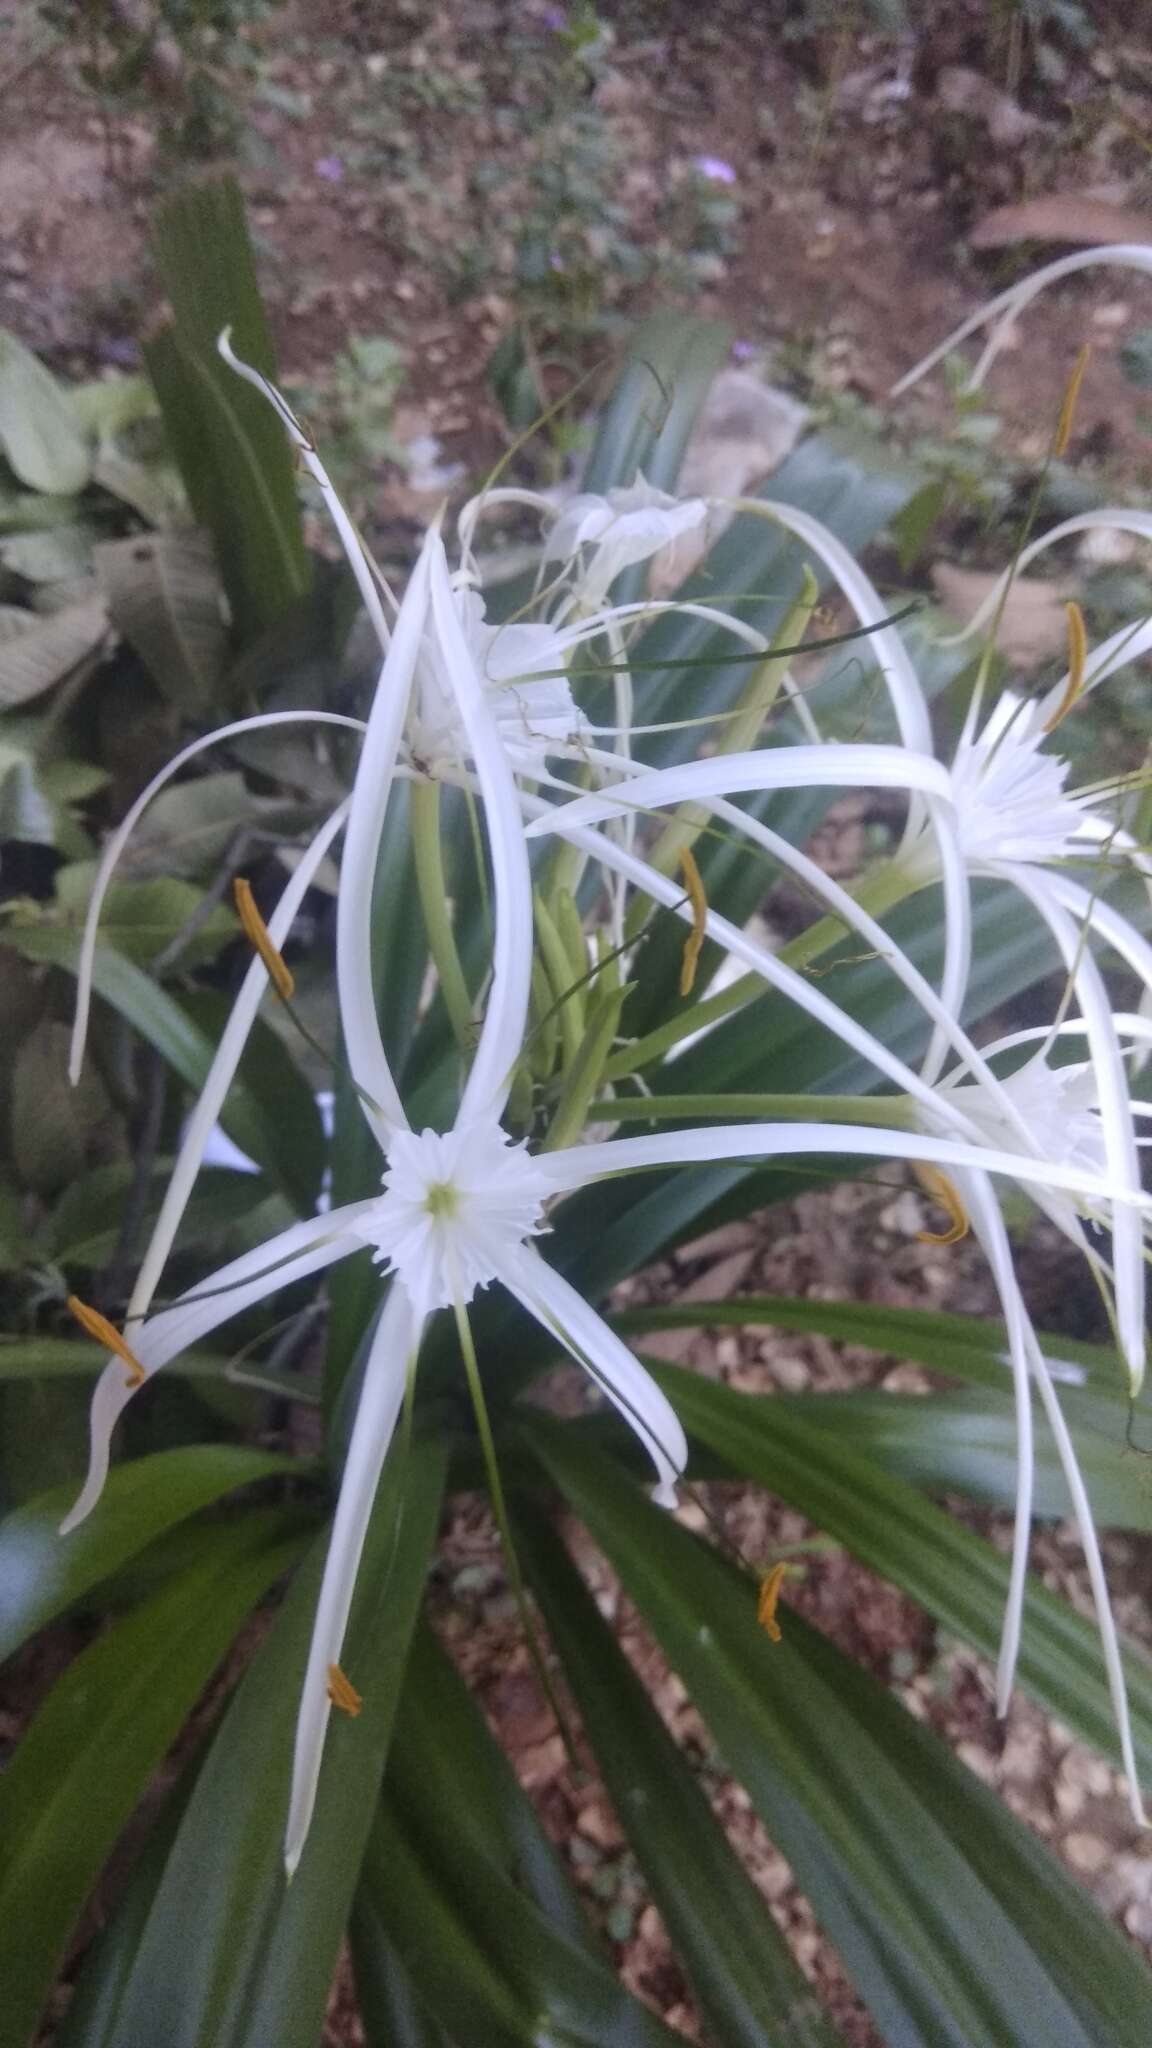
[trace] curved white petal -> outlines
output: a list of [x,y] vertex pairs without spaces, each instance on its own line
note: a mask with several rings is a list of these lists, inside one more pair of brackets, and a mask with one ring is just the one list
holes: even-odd
[[389,1127],[407,1128],[407,1121],[383,1046],[378,1020],[372,950],[372,906],[379,846],[429,611],[429,566],[434,547],[440,547],[439,535],[430,531],[415,565],[396,619],[389,648],[374,695],[352,797],[337,902],[336,968],[342,1031],[353,1080],[380,1112],[363,1105],[375,1134],[385,1143]]
[[660,1167],[794,1156],[832,1155],[891,1158],[936,1164],[950,1172],[966,1167],[1007,1176],[1023,1183],[1061,1187],[1082,1196],[1126,1203],[1146,1214],[1152,1214],[1152,1197],[1069,1166],[957,1140],[894,1129],[800,1122],[703,1127],[588,1144],[539,1155],[536,1162],[557,1191],[570,1191],[618,1173]]
[[925,697],[914,664],[896,626],[885,624],[889,613],[876,589],[851,552],[820,521],[790,505],[773,499],[735,498],[716,501],[739,511],[774,520],[796,534],[826,566],[863,626],[876,629],[871,636],[876,662],[889,694],[903,745],[919,753],[932,755],[932,731]]
[[[132,1322],[146,1315],[200,1168],[208,1140],[218,1121],[269,979],[266,967],[258,956],[253,956],[233,1005],[202,1089],[187,1124],[158,1215],[128,1302],[125,1321]],[[309,888],[332,843],[346,820],[349,806],[347,799],[331,816],[301,856],[268,924],[268,936],[276,950],[282,949]]]
[[1072,1440],[1044,1354],[1034,1336],[1031,1341],[1033,1371],[1057,1449],[1070,1497],[1088,1572],[1129,1793],[1130,1807],[1137,1827],[1148,1825],[1141,1795],[1121,1653],[1092,1511]]
[[[785,995],[860,1054],[900,1088],[934,1112],[951,1120],[958,1130],[975,1130],[962,1111],[945,1099],[915,1072],[808,980],[724,918],[709,909],[704,920],[706,935],[720,944],[729,955]],[[626,874],[636,887],[690,924],[694,915],[684,899],[683,886],[660,874],[648,864],[609,842],[600,831],[562,825],[565,807],[550,805],[522,793],[521,800],[525,814],[536,820],[547,818],[550,828],[595,859],[600,866]]]
[[538,818],[526,829],[529,839],[551,831],[595,824],[633,811],[734,793],[812,787],[871,787],[921,791],[948,801],[952,789],[948,769],[928,756],[891,746],[824,743],[818,746],[800,745],[718,755],[673,767],[636,773],[612,790],[581,797]]
[[459,1116],[461,1122],[479,1116],[499,1117],[506,1101],[527,1018],[533,947],[531,878],[518,792],[508,756],[495,724],[459,621],[442,544],[436,534],[428,556],[433,626],[448,678],[466,734],[485,811],[495,907],[492,979],[479,1040],[465,1086]]
[[422,1324],[412,1313],[402,1289],[391,1288],[372,1339],[343,1474],[314,1621],[296,1728],[291,1790],[285,1841],[285,1867],[290,1878],[298,1866],[311,1821],[331,1706],[328,1689],[329,1666],[339,1663],[359,1566],[381,1472],[401,1408],[408,1376],[419,1349]]
[[1152,246],[1119,243],[1092,248],[1055,260],[998,295],[967,318],[953,332],[892,387],[892,396],[899,396],[928,373],[970,335],[991,322],[998,322],[969,383],[968,389],[978,388],[1004,339],[1007,328],[1046,286],[1062,277],[1099,264],[1152,273]]
[[[127,1340],[147,1378],[222,1323],[290,1283],[318,1271],[358,1249],[361,1241],[347,1229],[372,1203],[359,1202],[297,1224],[209,1276],[201,1286],[154,1315],[138,1329],[127,1328]],[[82,1492],[60,1526],[64,1535],[86,1518],[99,1498],[108,1471],[111,1430],[138,1387],[129,1382],[124,1362],[111,1357],[96,1385],[90,1409],[90,1465]]]
[[91,999],[93,963],[103,902],[114,871],[128,841],[145,809],[179,770],[206,749],[249,732],[283,725],[307,723],[333,725],[362,732],[366,729],[362,721],[337,714],[305,711],[289,711],[257,715],[233,722],[200,737],[185,746],[143,789],[103,847],[87,908],[78,965],[76,1002],[69,1063],[69,1078],[74,1085],[81,1071]]
[[315,448],[280,393],[268,378],[236,356],[231,346],[229,327],[218,337],[217,348],[222,358],[242,379],[258,391],[275,410],[299,454],[318,486],[343,548],[382,651],[386,651],[389,643],[389,627],[381,604],[376,572]]
[[1003,1620],[997,1672],[997,1710],[1002,1716],[1007,1710],[1018,1659],[1031,1527],[1034,1479],[1034,1441],[1030,1386],[1030,1323],[1016,1279],[1008,1236],[992,1186],[987,1175],[964,1170],[956,1176],[956,1186],[993,1273],[1005,1321],[1014,1389],[1017,1449],[1015,1513],[1009,1587]]
[[501,1263],[500,1280],[586,1370],[640,1438],[652,1459],[659,1479],[654,1497],[664,1506],[676,1505],[675,1485],[687,1462],[687,1445],[683,1429],[670,1403],[632,1352],[573,1287],[527,1245]]
[[[1047,924],[1071,980],[1084,1018],[1098,1095],[1101,1130],[1110,1176],[1136,1193],[1141,1187],[1141,1173],[1123,1054],[1104,983],[1080,927],[1055,898],[1049,876],[1027,867],[1005,864],[1001,870]],[[1145,1268],[1141,1218],[1128,1204],[1120,1204],[1111,1219],[1118,1333],[1128,1366],[1133,1395],[1139,1390],[1145,1371]]]

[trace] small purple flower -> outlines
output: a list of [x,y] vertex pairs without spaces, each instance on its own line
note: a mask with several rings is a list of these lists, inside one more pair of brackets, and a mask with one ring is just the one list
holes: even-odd
[[563,8],[556,6],[550,6],[544,10],[543,22],[546,27],[557,32],[564,30],[567,26],[567,14]]
[[556,272],[563,272],[566,266],[563,258],[558,251],[554,250],[550,253],[548,261],[550,268]]
[[318,158],[314,163],[314,171],[317,176],[329,182],[340,182],[344,176],[344,163],[340,156],[333,154]]
[[731,164],[725,160],[708,154],[703,154],[692,158],[693,167],[705,178],[726,184],[734,184],[737,180],[737,173]]
[[732,342],[730,353],[735,361],[747,361],[755,352],[755,344],[747,339],[737,338]]

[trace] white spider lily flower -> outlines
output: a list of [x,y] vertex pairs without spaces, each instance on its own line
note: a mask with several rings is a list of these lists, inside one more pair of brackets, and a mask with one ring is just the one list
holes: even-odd
[[544,558],[570,564],[581,558],[575,595],[580,609],[598,608],[620,572],[649,560],[670,543],[703,525],[709,517],[709,506],[703,498],[679,499],[653,486],[638,471],[632,485],[609,490],[608,494],[578,493],[562,508],[546,540]]
[[[486,620],[482,597],[473,589],[453,587],[452,598],[463,638],[483,685],[493,718],[513,768],[526,774],[549,757],[579,750],[589,729],[563,673],[567,648],[557,629],[546,623],[491,623]],[[464,765],[465,738],[437,638],[427,638],[416,670],[416,683],[406,730],[407,753],[421,770],[434,777]]]

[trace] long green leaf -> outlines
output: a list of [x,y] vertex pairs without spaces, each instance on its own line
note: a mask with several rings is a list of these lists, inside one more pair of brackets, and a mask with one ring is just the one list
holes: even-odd
[[362,1888],[355,1899],[349,1932],[350,1946],[358,2002],[368,2048],[453,2048],[448,2036],[427,2009],[392,1943],[388,1938]]
[[674,490],[689,436],[711,382],[726,361],[731,331],[720,322],[661,314],[643,323],[630,339],[627,355],[608,401],[600,411],[596,431],[583,472],[582,489],[601,494],[614,487],[632,485],[639,469],[656,488]]
[[510,1763],[453,1664],[428,1628],[420,1627],[413,1642],[388,1767],[388,1784],[396,1801],[419,1807],[419,1827],[436,1835],[439,1853],[447,1855],[466,1837],[476,1861],[487,1860],[496,1876],[512,1879],[570,1941],[598,1954],[580,1905],[549,1840]]
[[[925,1365],[942,1375],[997,1388],[1004,1387],[1008,1355],[1007,1333],[1002,1321],[946,1312],[852,1301],[758,1294],[723,1300],[697,1299],[690,1303],[654,1304],[616,1313],[610,1320],[622,1332],[705,1327],[723,1324],[749,1325],[765,1324],[798,1332],[811,1332]],[[1117,1352],[1111,1347],[1088,1344],[1052,1333],[1038,1332],[1039,1342],[1050,1361],[1064,1368],[1061,1376],[1078,1385],[1077,1373],[1104,1399],[1113,1388],[1118,1407],[1128,1405],[1120,1390],[1121,1368]]]
[[355,1718],[336,1716],[328,1734],[315,1814],[301,1864],[289,1887],[283,1871],[283,1843],[296,1712],[322,1562],[322,1546],[299,1572],[271,1632],[254,1660],[212,1744],[165,1869],[116,2015],[116,2048],[288,2048],[315,2048],[380,1782],[409,1643],[436,1529],[444,1472],[443,1454],[429,1444],[387,1464],[360,1566],[345,1656],[363,1696],[363,1711]]
[[[992,1545],[826,1428],[813,1424],[803,1412],[773,1397],[744,1394],[653,1360],[649,1364],[690,1434],[722,1457],[729,1468],[753,1479],[794,1507],[926,1609],[943,1626],[994,1662],[1009,1585],[1009,1563]],[[1119,1751],[1095,1627],[1069,1604],[1032,1579],[1026,1599],[1018,1674],[1020,1686],[1117,1765]],[[1152,1770],[1152,1661],[1131,1644],[1125,1655],[1137,1756],[1145,1773]]]
[[0,1660],[54,1617],[69,1608],[175,1524],[241,1486],[300,1469],[294,1459],[231,1445],[203,1445],[163,1451],[112,1469],[99,1505],[88,1519],[65,1538],[59,1535],[59,1523],[74,1499],[76,1489],[55,1489],[20,1508],[0,1523]]
[[309,578],[291,456],[285,435],[269,406],[222,363],[215,346],[220,331],[230,325],[237,353],[273,379],[276,373],[271,340],[259,293],[239,185],[230,175],[218,175],[183,187],[157,209],[153,237],[157,263],[174,318],[148,341],[144,350],[174,453],[198,521],[212,534],[240,639],[246,644],[277,618],[307,586]]
[[156,1768],[250,1608],[296,1559],[302,1544],[296,1516],[269,1509],[202,1533],[200,1560],[161,1589],[82,1652],[45,1700],[0,1780],[0,1830],[6,1847],[0,1878],[0,2048],[25,2048],[52,1985],[65,1943],[90,1887]]
[[717,2048],[834,2048],[839,2038],[827,2021],[759,1893],[724,1836],[690,1770],[554,1531],[537,1515],[526,1521],[521,1511],[522,1556],[614,1804],[699,1999]]
[[[959,1493],[997,1507],[1013,1506],[1017,1458],[1014,1402],[1010,1394],[984,1390],[979,1393],[920,1396],[863,1390],[845,1395],[788,1395],[782,1399],[816,1429],[835,1433],[889,1471],[932,1493]],[[1152,1530],[1152,1474],[1144,1460],[1129,1449],[1125,1436],[1127,1416],[1118,1403],[1061,1388],[1061,1401],[1096,1519],[1101,1526],[1144,1532]],[[1046,1432],[1036,1443],[1034,1512],[1040,1518],[1063,1519],[1071,1513],[1071,1502],[1056,1450]]]
[[358,1921],[393,1945],[424,2006],[459,2048],[620,2048],[673,2048],[679,2038],[629,1995],[611,1969],[561,1933],[513,1881],[503,1875],[467,1835],[456,1852],[423,1834],[423,1808],[406,1802],[402,1813],[387,1792],[368,1845],[357,1909]]
[[877,1683],[786,1609],[783,1641],[774,1645],[756,1626],[754,1584],[651,1505],[618,1468],[580,1442],[578,1433],[541,1417],[525,1429],[533,1448],[608,1556],[711,1728],[729,1767],[742,1780],[854,1977],[884,2037],[910,2048],[1144,2048],[1152,2007],[1152,1979],[1125,1942],[1015,1818]]

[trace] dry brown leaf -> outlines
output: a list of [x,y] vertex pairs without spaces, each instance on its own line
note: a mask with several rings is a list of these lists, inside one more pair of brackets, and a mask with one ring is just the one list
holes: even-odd
[[[1019,576],[1011,587],[1002,612],[996,637],[997,648],[1012,666],[1029,670],[1043,661],[1064,654],[1067,642],[1067,617],[1064,606],[1074,587],[1067,583]],[[963,624],[967,622],[997,583],[998,577],[993,572],[970,571],[939,563],[931,570],[933,584],[942,606]]]
[[1032,241],[1089,245],[1123,242],[1152,243],[1152,216],[1110,201],[1072,193],[1048,195],[1015,205],[1000,207],[982,218],[969,233],[969,245],[978,248],[996,248],[1022,241]]

